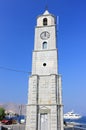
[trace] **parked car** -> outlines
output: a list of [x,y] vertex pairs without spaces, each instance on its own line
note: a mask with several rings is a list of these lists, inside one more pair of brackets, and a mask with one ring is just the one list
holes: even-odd
[[17,120],[13,119],[12,120],[12,124],[17,124],[19,122]]
[[23,115],[19,115],[18,120],[19,123],[22,124],[26,122],[26,117]]
[[3,124],[8,125],[13,124],[17,124],[19,122],[16,120],[11,118],[9,119],[4,119],[0,122]]
[[4,119],[0,122],[3,124],[8,125],[12,124],[12,119]]

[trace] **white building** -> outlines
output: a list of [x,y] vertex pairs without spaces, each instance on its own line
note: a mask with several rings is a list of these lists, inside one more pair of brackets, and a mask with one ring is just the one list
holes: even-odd
[[37,17],[37,24],[35,28],[35,32],[34,47],[32,62],[32,74],[29,79],[29,87],[28,98],[27,111],[26,126],[26,130],[63,130],[63,114],[62,95],[61,81],[61,77],[58,73],[58,49],[56,48],[57,34],[57,28],[55,16],[51,14],[46,10],[43,14]]

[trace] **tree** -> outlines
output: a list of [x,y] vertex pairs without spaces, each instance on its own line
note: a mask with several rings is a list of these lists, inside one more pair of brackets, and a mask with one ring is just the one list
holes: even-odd
[[5,116],[5,109],[2,107],[0,107],[0,120],[2,120]]

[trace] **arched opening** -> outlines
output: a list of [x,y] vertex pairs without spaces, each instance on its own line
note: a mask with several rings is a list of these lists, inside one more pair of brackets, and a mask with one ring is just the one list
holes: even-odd
[[47,42],[43,42],[42,48],[45,49],[47,49]]
[[47,24],[47,18],[44,18],[43,21],[43,25],[46,26]]

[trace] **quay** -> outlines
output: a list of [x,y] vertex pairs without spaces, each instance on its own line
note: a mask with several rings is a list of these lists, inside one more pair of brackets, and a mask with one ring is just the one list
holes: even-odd
[[[86,124],[76,123],[75,123],[71,122],[73,123],[68,123],[66,124],[68,125],[64,126],[64,130],[86,130]],[[25,130],[25,124],[16,124],[12,125],[4,125],[0,126],[0,130]],[[1,129],[1,127],[2,127],[2,128]]]

